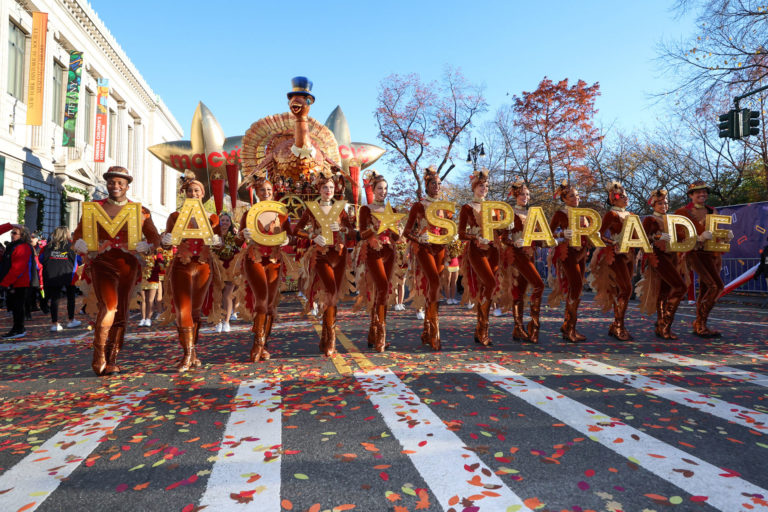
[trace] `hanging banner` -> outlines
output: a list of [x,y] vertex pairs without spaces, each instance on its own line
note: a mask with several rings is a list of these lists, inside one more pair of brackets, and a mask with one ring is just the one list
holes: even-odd
[[109,87],[109,80],[105,78],[97,78],[97,108],[95,124],[94,157],[94,162],[105,162],[105,153],[107,133],[107,123]]
[[82,68],[82,52],[71,50],[66,93],[66,98],[63,127],[63,140],[62,145],[65,147],[74,147],[75,143],[75,132],[79,101],[79,96]]
[[45,61],[48,13],[33,12],[33,24],[30,50],[30,66],[28,84],[27,117],[26,124],[29,125],[41,126],[43,118],[44,80],[45,76]]

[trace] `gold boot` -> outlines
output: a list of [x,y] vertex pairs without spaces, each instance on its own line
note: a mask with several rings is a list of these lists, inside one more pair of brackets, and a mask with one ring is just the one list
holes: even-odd
[[105,374],[107,364],[106,359],[106,344],[110,328],[100,327],[96,327],[94,331],[93,350],[92,369],[97,376],[101,376]]
[[193,345],[194,341],[194,327],[177,327],[180,344],[183,350],[183,356],[177,367],[177,371],[182,372],[188,371],[189,369],[193,367],[194,359],[193,361],[194,353]]
[[540,314],[541,296],[536,299],[531,300],[530,308],[531,320],[528,325],[528,341],[531,343],[537,344],[539,335],[540,325]]
[[120,368],[116,363],[118,355],[122,348],[124,342],[125,326],[115,327],[114,325],[110,330],[109,337],[110,339],[107,344],[107,355],[106,357],[107,363],[104,374],[111,374],[120,372]]
[[523,312],[524,300],[515,300],[513,303],[513,314],[514,324],[512,336],[515,341],[529,342],[529,336],[523,327]]
[[265,360],[262,356],[265,344],[266,324],[266,314],[257,313],[254,321],[253,330],[254,334],[253,343],[248,360],[252,363]]

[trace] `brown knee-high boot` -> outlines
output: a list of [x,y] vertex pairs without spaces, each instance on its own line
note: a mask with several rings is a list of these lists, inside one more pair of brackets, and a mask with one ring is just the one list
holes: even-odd
[[198,320],[194,322],[194,335],[192,349],[193,359],[193,363],[194,367],[201,367],[201,362],[198,357],[196,348],[199,336],[199,332],[201,327],[201,322],[202,321]]
[[266,314],[257,313],[254,321],[253,330],[254,334],[253,343],[250,353],[249,360],[251,362],[263,361],[264,359],[263,354],[265,345],[266,331]]
[[670,340],[674,340],[678,339],[677,335],[672,332],[671,329],[673,324],[676,311],[682,299],[683,298],[678,297],[674,298],[671,298],[665,301],[664,322],[662,333],[662,338]]
[[378,315],[378,309],[377,304],[373,304],[370,314],[370,324],[368,334],[368,348],[375,348],[378,332],[379,323],[380,321]]
[[621,341],[631,341],[633,338],[628,332],[625,326],[625,320],[626,312],[628,308],[628,299],[624,298],[619,298],[616,303],[617,305],[617,330],[616,328],[617,335],[616,337]]
[[431,302],[427,301],[424,306],[424,315],[423,330],[421,335],[422,345],[432,345],[432,323],[430,319],[430,313],[432,306]]
[[702,302],[700,326],[700,336],[707,338],[717,338],[721,336],[721,333],[718,331],[712,330],[708,328],[707,323],[709,315],[715,304],[715,300],[706,299],[701,301]]
[[374,341],[374,350],[378,352],[384,352],[386,345],[386,336],[385,317],[386,305],[378,304],[375,307],[375,311],[374,315],[377,323]]
[[195,328],[194,327],[177,327],[180,344],[183,350],[183,356],[177,367],[178,372],[183,372],[188,370],[194,365],[194,342]]
[[513,340],[526,342],[529,341],[529,336],[523,327],[523,311],[524,301],[521,299],[513,301],[513,314],[514,324],[512,336]]
[[491,346],[492,343],[488,334],[489,320],[490,309],[492,304],[490,300],[477,304],[477,324],[475,336],[475,342],[484,346]]
[[107,340],[110,328],[106,327],[99,327],[97,326],[94,331],[93,350],[92,369],[97,376],[101,376],[105,374],[107,364],[106,361],[106,348]]
[[657,319],[655,326],[655,335],[660,338],[664,338],[663,331],[666,320],[666,300],[659,298],[656,303]]
[[577,343],[585,340],[586,338],[576,331],[576,327],[578,306],[580,302],[580,298],[572,301],[567,299],[566,304],[566,315],[565,313],[566,322],[564,326],[563,338],[569,342],[573,343]]
[[538,343],[538,339],[540,327],[540,315],[541,297],[531,299],[530,308],[531,320],[528,325],[528,341],[532,343]]
[[334,355],[336,352],[335,348],[336,334],[335,336],[336,318],[337,306],[328,306],[325,311],[324,315],[323,322],[327,329],[327,336],[323,354],[329,357]]
[[118,327],[114,326],[110,330],[107,345],[107,364],[105,370],[105,374],[110,374],[120,372],[120,368],[116,363],[118,355],[122,348],[124,342],[125,328],[123,325]]

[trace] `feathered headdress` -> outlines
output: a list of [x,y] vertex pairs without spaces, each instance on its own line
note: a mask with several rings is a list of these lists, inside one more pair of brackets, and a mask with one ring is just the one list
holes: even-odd
[[623,185],[619,182],[615,180],[611,180],[606,186],[606,190],[608,194],[608,201],[609,205],[613,201],[620,198],[625,192]]
[[522,192],[524,188],[528,188],[522,178],[518,178],[516,181],[511,184],[510,193],[509,191],[508,197],[512,197],[512,196],[516,197],[518,195]]
[[334,180],[334,176],[330,169],[323,169],[316,172],[312,180],[312,185],[318,188],[330,181]]
[[205,187],[203,183],[196,179],[195,174],[190,172],[186,172],[179,177],[179,189],[180,193],[184,193],[189,186],[196,184],[200,186],[205,193]]
[[665,189],[656,189],[652,191],[648,200],[648,205],[652,206],[659,201],[663,201],[667,196],[669,192]]
[[471,188],[473,189],[477,186],[482,183],[487,183],[489,176],[489,169],[484,168],[474,171],[470,176],[470,180]]
[[566,196],[572,190],[576,189],[571,185],[567,179],[563,179],[555,192],[554,198],[559,197],[561,201],[564,201]]
[[386,181],[386,178],[375,170],[374,169],[370,169],[365,173],[364,178],[365,182],[369,183],[372,188],[375,188],[376,184],[381,181]]
[[426,186],[432,180],[439,178],[438,172],[434,165],[429,165],[423,172],[423,181]]

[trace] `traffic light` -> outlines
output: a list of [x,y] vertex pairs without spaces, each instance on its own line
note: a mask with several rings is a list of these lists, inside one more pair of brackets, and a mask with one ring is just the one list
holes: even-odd
[[725,138],[738,139],[738,137],[735,130],[737,125],[736,121],[737,115],[737,110],[731,110],[727,113],[719,116],[719,138]]
[[740,138],[746,137],[752,135],[759,135],[760,112],[747,109],[741,109],[741,129]]

